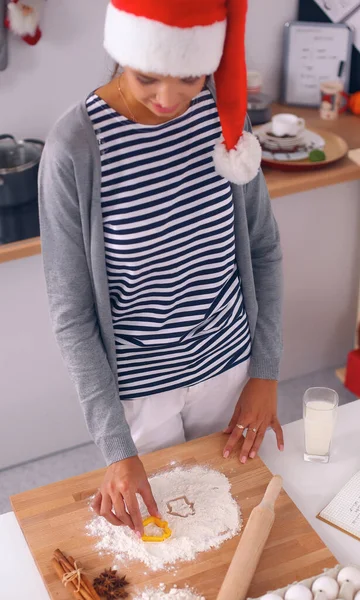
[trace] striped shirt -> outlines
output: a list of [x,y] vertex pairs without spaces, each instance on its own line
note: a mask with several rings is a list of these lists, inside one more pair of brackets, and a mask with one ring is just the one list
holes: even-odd
[[221,373],[248,359],[251,351],[250,333],[235,256],[233,201],[230,183],[215,172],[212,157],[213,148],[221,133],[216,104],[206,87],[194,100],[183,115],[160,125],[144,125],[131,122],[95,94],[89,95],[86,106],[99,144],[101,159],[101,200],[107,273],[117,358],[119,392],[122,400],[131,400],[178,388],[191,386]]

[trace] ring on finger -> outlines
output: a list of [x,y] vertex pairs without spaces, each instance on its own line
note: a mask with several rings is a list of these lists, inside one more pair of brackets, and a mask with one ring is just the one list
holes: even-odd
[[257,429],[256,428],[252,428],[251,430],[253,433],[257,433]]
[[245,428],[246,427],[240,424],[236,424],[236,427],[240,429],[240,430],[244,430]]

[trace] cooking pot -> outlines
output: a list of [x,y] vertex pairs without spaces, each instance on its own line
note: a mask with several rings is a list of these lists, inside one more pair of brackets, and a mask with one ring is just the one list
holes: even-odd
[[44,142],[34,139],[27,139],[17,142],[14,137],[8,134],[0,135],[0,208],[5,207],[12,207],[28,203],[37,199],[38,188],[37,185],[38,169]]

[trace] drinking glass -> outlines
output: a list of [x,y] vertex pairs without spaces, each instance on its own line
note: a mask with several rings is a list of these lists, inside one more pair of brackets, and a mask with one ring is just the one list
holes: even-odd
[[330,458],[330,450],[332,437],[334,429],[339,399],[337,392],[331,389],[322,387],[316,387],[306,390],[303,400],[303,410],[305,437],[305,447],[304,460],[310,462],[328,463]]

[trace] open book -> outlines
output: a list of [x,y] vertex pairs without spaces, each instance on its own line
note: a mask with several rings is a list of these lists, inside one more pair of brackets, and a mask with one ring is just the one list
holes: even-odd
[[349,481],[326,507],[321,511],[317,517],[321,520],[360,540],[360,471],[352,477]]

